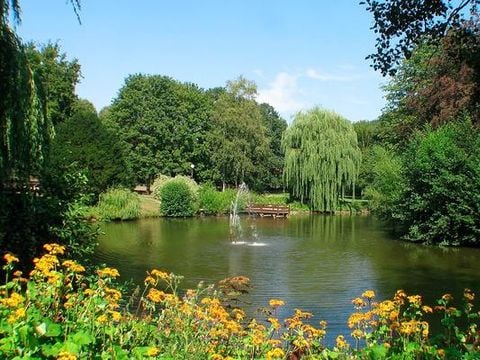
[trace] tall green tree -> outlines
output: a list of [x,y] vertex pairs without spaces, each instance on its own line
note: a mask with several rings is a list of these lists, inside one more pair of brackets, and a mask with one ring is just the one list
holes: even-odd
[[[24,48],[17,36],[6,21],[8,16],[9,2],[0,1],[0,8],[0,75],[0,187],[4,187],[5,183],[13,179],[17,182],[25,182],[28,176],[36,173],[44,160],[48,145],[53,133],[53,128],[47,114],[46,98],[39,75],[33,71],[29,64]],[[12,2],[14,14],[19,11],[17,2]]]
[[111,187],[119,185],[131,186],[133,175],[127,163],[125,153],[119,138],[100,121],[92,104],[85,100],[80,100],[74,107],[74,114],[58,126],[56,136],[52,143],[49,164],[52,169],[72,171],[74,169],[85,174],[88,180],[87,190],[97,195]]
[[194,164],[194,176],[201,180],[209,170],[205,161],[206,155],[205,138],[210,126],[210,120],[211,101],[209,96],[194,84],[182,83],[165,76],[136,74],[129,76],[126,80],[117,97],[106,111],[102,111],[102,121],[118,134],[127,147],[127,160],[133,171],[138,182],[149,186],[157,175],[162,174],[173,176],[179,174],[191,175],[192,170],[191,165]]
[[357,143],[357,136],[351,123],[336,113],[316,107],[306,112],[298,113],[291,124],[285,132],[282,142],[285,153],[284,177],[286,185],[294,197],[298,198],[303,202],[308,202],[313,211],[333,212],[337,209],[339,197],[344,189],[353,186],[358,175],[361,158],[361,153]]
[[236,186],[243,182],[254,188],[259,188],[263,185],[257,181],[263,177],[268,170],[267,160],[270,152],[270,144],[261,110],[255,100],[257,92],[255,83],[240,76],[237,80],[228,81],[225,91],[217,93],[217,99],[214,103],[214,109],[212,117],[212,130],[209,134],[209,140],[213,164],[218,171],[221,182],[224,188],[228,185]]
[[282,179],[283,171],[284,155],[281,143],[282,136],[287,127],[287,123],[270,104],[263,103],[259,105],[263,120],[263,124],[266,129],[266,136],[268,137],[270,146],[269,157],[267,161],[267,167],[266,178],[262,179],[263,187],[268,190],[276,190],[281,189],[283,183]]
[[51,43],[38,47],[33,43],[29,43],[25,50],[28,58],[29,64],[32,69],[38,76],[41,81],[45,96],[47,100],[48,113],[51,121],[56,125],[72,116],[73,112],[73,107],[77,99],[75,92],[75,87],[81,78],[80,65],[76,59],[69,61],[65,53],[62,52],[58,43]]

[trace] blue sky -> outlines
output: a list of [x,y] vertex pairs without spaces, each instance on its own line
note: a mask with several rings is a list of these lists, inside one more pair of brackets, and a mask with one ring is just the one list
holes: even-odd
[[354,0],[319,1],[311,0],[187,0],[164,1],[144,0],[82,0],[81,26],[77,21],[71,6],[64,0],[22,0],[22,24],[16,28],[23,40],[39,42],[58,41],[69,58],[77,58],[82,66],[83,79],[77,88],[78,95],[93,102],[98,110],[110,104],[129,74],[140,73],[168,75],[181,81],[193,82],[204,88],[223,86],[225,82],[241,75],[257,83],[259,91],[258,101],[271,103],[288,121],[297,111],[317,105],[334,110],[353,121],[376,118],[385,104],[380,86],[387,81],[371,68],[365,56],[374,51],[374,34],[369,30],[372,21],[369,13]]

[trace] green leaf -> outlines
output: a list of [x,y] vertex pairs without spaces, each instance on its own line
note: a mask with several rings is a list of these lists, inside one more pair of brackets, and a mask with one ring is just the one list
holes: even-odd
[[69,340],[81,346],[90,344],[94,342],[94,340],[93,336],[85,332],[81,331],[69,336]]

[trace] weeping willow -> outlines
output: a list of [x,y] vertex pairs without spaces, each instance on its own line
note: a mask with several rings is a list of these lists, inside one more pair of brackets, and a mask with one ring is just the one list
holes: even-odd
[[357,136],[351,123],[336,113],[319,108],[315,108],[306,112],[297,113],[293,122],[285,132],[282,141],[282,146],[285,154],[284,175],[285,184],[294,196],[304,202],[308,202],[313,211],[332,212],[336,210],[339,202],[339,196],[346,188],[353,187],[358,174],[361,157],[361,153],[357,143]]
[[31,71],[21,43],[17,36],[5,22],[3,16],[0,23],[0,187],[11,181],[19,182],[26,181],[29,175],[34,175],[41,165],[45,156],[49,142],[53,134],[53,127],[46,114],[46,99],[42,91],[41,83]]

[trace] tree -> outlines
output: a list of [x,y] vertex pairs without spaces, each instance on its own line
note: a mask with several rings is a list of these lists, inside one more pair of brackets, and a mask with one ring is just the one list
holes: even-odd
[[446,35],[450,29],[454,29],[461,26],[464,22],[469,20],[473,22],[477,21],[477,10],[480,0],[431,0],[427,1],[409,0],[364,0],[359,3],[365,5],[367,10],[373,14],[374,22],[372,28],[377,35],[376,44],[376,52],[366,57],[373,61],[373,67],[384,75],[391,75],[395,74],[396,67],[400,64],[403,58],[409,58],[414,48],[422,41],[428,39],[433,42],[437,41]]
[[244,181],[251,187],[258,189],[263,186],[260,180],[264,177],[268,169],[267,159],[270,152],[270,146],[259,105],[255,102],[256,92],[256,84],[241,77],[233,81],[228,81],[225,91],[216,93],[217,99],[214,103],[214,110],[212,116],[212,130],[209,134],[209,140],[212,160],[214,166],[218,171],[223,188],[228,184],[237,186]]
[[53,124],[56,125],[72,116],[73,112],[73,107],[77,99],[75,92],[75,87],[78,83],[81,75],[80,70],[80,65],[76,59],[68,61],[65,53],[62,53],[60,47],[57,43],[49,43],[39,48],[33,43],[29,43],[25,50],[28,58],[29,64],[32,69],[38,76],[41,81],[47,101],[48,113]]
[[266,173],[266,178],[261,181],[266,189],[278,189],[282,187],[282,179],[284,156],[283,150],[281,146],[281,140],[283,133],[287,127],[287,122],[282,118],[279,115],[271,105],[264,103],[259,105],[262,114],[263,124],[266,129],[266,135],[270,141],[269,159],[267,161],[268,167]]
[[359,177],[359,184],[364,188],[364,197],[370,201],[369,206],[372,211],[379,217],[386,220],[400,220],[402,216],[399,204],[407,188],[407,184],[404,173],[404,166],[403,159],[392,150],[388,148],[379,145],[375,145],[364,153],[362,160],[362,165]]
[[112,186],[131,186],[133,176],[125,158],[124,150],[118,137],[101,123],[92,104],[85,100],[81,100],[74,106],[76,110],[70,118],[58,126],[56,136],[52,144],[49,165],[52,169],[59,171],[72,168],[85,174],[88,179],[88,189],[97,196]]
[[406,238],[412,241],[435,244],[478,246],[480,237],[480,194],[478,190],[480,186],[480,135],[474,130],[468,120],[457,124],[451,123],[435,130],[428,129],[424,134],[419,134],[411,143],[405,156],[404,169],[408,189],[400,200],[399,205],[403,223],[406,229]]
[[317,107],[305,112],[298,113],[295,117],[293,123],[288,127],[283,136],[282,143],[285,154],[284,176],[285,182],[292,195],[298,198],[303,202],[308,201],[312,210],[326,212],[334,212],[337,208],[339,196],[345,188],[354,186],[360,166],[361,154],[357,144],[357,137],[352,125],[349,121],[337,114]]
[[171,78],[165,76],[137,74],[129,76],[126,80],[117,97],[106,111],[102,111],[102,121],[118,134],[127,147],[127,160],[132,169],[137,181],[149,186],[155,177],[160,174],[172,176],[179,174],[191,174],[191,166],[193,163],[196,178],[202,179],[209,170],[205,161],[206,155],[205,138],[210,126],[209,120],[211,107],[211,101],[204,91],[193,84],[181,83]]
[[[16,35],[5,22],[8,15],[8,3],[0,1],[1,20],[0,25],[0,142],[0,190],[8,182],[25,183],[30,175],[36,173],[44,160],[48,145],[53,133],[53,127],[47,116],[47,110],[43,87],[38,75],[30,67],[22,44]],[[18,11],[18,4],[13,2],[13,10]]]

